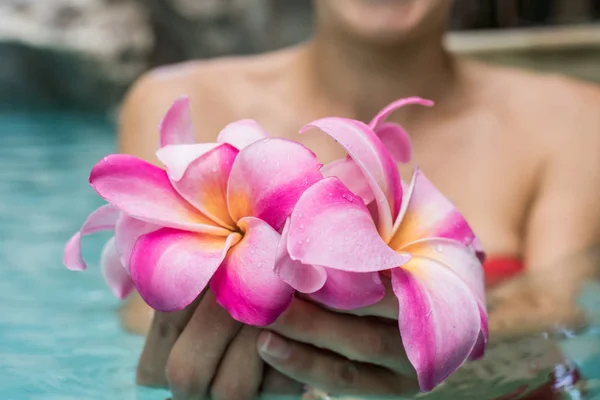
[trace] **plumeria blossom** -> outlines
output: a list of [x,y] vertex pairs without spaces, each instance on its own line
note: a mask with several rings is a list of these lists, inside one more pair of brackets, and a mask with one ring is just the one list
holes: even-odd
[[[181,309],[190,304],[209,284],[219,303],[237,320],[251,325],[266,325],[271,323],[287,308],[295,291],[274,273],[275,255],[285,221],[303,191],[322,178],[316,156],[304,146],[290,140],[271,138],[253,121],[245,120],[228,125],[220,134],[217,143],[195,144],[188,98],[182,98],[175,102],[161,124],[161,141],[157,156],[165,166],[166,171],[134,156],[119,154],[109,155],[93,167],[90,177],[90,184],[109,204],[93,213],[83,227],[67,244],[64,263],[71,269],[85,269],[80,252],[80,237],[101,229],[115,229],[115,234],[106,247],[104,259],[121,266],[121,275],[110,278],[126,288],[130,279],[144,300],[157,311],[172,311]],[[105,221],[95,217],[98,213],[107,214],[112,212],[110,220]]]
[[[433,102],[419,97],[410,97],[394,101],[385,107],[372,119],[368,125],[379,138],[395,161],[399,163],[406,163],[410,161],[412,156],[410,138],[402,126],[386,120],[393,112],[408,105],[420,105],[429,107],[433,106]],[[324,166],[321,170],[324,176],[335,176],[341,180],[350,190],[361,197],[368,205],[373,199],[373,193],[368,184],[367,179],[356,179],[363,176],[362,170],[355,162],[353,158],[349,156],[332,162]]]
[[398,325],[406,353],[416,371],[422,391],[431,390],[456,370],[469,358],[474,359],[483,356],[488,333],[484,293],[483,271],[477,253],[479,244],[465,219],[417,168],[405,194],[395,161],[371,126],[358,121],[340,118],[323,118],[308,125],[302,131],[317,128],[331,136],[343,146],[360,171],[371,194],[353,192],[335,176],[318,181],[302,194],[284,228],[282,245],[278,249],[277,273],[298,291],[308,293],[325,304],[335,308],[350,309],[375,303],[383,296],[384,288],[377,271],[389,271],[393,290],[399,305]]

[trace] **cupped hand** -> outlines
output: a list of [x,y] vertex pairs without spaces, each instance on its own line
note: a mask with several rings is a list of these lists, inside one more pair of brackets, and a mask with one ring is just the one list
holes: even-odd
[[227,311],[218,305],[212,292],[207,291],[192,304],[182,311],[171,313],[156,312],[138,366],[137,380],[140,385],[169,388],[172,392],[174,400],[221,400],[252,400],[268,394],[300,394],[302,389],[301,384],[264,365],[256,350],[256,342],[260,332],[257,328],[245,326],[231,318]]
[[340,396],[355,396],[368,398],[404,395],[409,396],[418,392],[416,374],[407,359],[398,330],[397,316],[398,310],[397,301],[389,289],[387,296],[375,306],[355,311],[351,314],[327,309],[306,299],[295,298],[288,310],[272,325],[260,333],[257,344],[258,351],[264,361],[283,374],[295,380],[333,395]]

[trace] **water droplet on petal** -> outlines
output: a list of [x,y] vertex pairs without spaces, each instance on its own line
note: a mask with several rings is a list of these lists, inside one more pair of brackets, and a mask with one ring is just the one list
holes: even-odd
[[310,238],[308,238],[304,241],[307,243],[311,242],[310,241]]
[[438,245],[435,246],[436,251],[442,253],[444,250],[442,246],[438,244]]
[[299,227],[300,229],[304,229],[304,224],[300,224]]
[[218,171],[217,167],[216,166],[212,168],[212,172],[215,173]]

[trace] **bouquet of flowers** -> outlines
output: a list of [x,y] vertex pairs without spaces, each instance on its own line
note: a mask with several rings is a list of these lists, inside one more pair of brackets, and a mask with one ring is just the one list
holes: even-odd
[[114,230],[114,236],[105,244],[101,259],[103,275],[114,294],[122,299],[135,289],[151,307],[162,312],[184,309],[204,290],[212,290],[217,300],[237,321],[256,326],[269,326],[284,312],[298,291],[329,307],[344,311],[373,305],[383,298],[385,289],[381,279],[389,279],[399,306],[398,327],[408,359],[416,370],[421,391],[430,391],[467,361],[483,356],[488,336],[481,248],[466,220],[417,168],[409,184],[401,180],[397,164],[411,160],[410,140],[401,126],[385,121],[394,110],[409,104],[433,105],[430,101],[414,97],[396,101],[377,114],[369,124],[350,119],[331,117],[315,120],[301,130],[301,134],[315,127],[333,138],[348,152],[346,157],[323,166],[312,151],[295,141],[271,137],[255,122],[247,119],[229,124],[219,133],[216,143],[196,143],[187,97],[176,100],[161,123],[158,156],[164,169],[127,154],[108,155],[92,168],[89,183],[108,203],[91,213],[81,228],[66,244],[64,262],[71,271],[87,268],[81,254],[81,237],[102,230]]

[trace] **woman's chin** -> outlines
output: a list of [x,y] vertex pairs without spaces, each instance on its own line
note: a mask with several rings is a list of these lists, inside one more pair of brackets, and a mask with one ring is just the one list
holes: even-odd
[[122,327],[129,333],[140,335],[146,335],[150,328],[154,312],[141,298],[138,293],[134,293],[129,296],[119,311],[120,318]]

